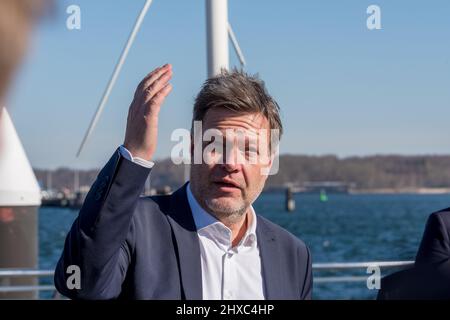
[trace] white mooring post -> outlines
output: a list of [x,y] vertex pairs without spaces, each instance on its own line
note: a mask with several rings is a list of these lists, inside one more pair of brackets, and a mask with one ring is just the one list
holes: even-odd
[[[41,203],[40,189],[30,164],[6,108],[0,111],[0,269],[9,268],[33,269],[38,268],[38,209]],[[38,280],[33,277],[12,277],[10,278],[0,278],[0,286],[33,286],[38,284]],[[0,293],[0,299],[29,299],[38,298],[38,292],[12,292],[8,293]]]

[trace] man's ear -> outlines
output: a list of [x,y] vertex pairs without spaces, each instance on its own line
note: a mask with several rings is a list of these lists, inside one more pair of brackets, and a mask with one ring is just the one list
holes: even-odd
[[[273,175],[277,174],[279,169],[279,160],[278,153],[276,152],[273,153],[271,152],[268,163],[261,167],[260,172],[261,170],[261,174],[266,176]],[[276,166],[273,168],[274,164]]]
[[271,153],[269,162],[268,166],[271,168],[273,164],[274,159],[276,155],[275,153]]
[[266,166],[269,172],[271,171],[275,156],[276,156],[276,154],[271,152],[269,159],[269,161],[267,165]]

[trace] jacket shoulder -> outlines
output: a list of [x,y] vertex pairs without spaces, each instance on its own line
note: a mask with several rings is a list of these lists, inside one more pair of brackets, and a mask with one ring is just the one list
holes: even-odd
[[267,219],[257,214],[258,219],[258,223],[261,223],[266,230],[272,232],[282,243],[287,244],[294,246],[298,248],[302,251],[309,251],[309,249],[305,243],[299,238],[287,230]]
[[450,208],[448,208],[432,213],[429,218],[430,219],[436,219],[438,223],[439,223],[450,229]]
[[450,237],[450,207],[433,213],[429,216],[427,221],[426,228],[425,232],[431,233],[441,237],[448,242]]
[[135,217],[140,215],[161,216],[165,216],[169,213],[170,205],[171,200],[170,195],[159,195],[155,196],[141,196],[136,207],[135,213]]
[[450,255],[450,208],[432,213],[428,218],[419,248],[416,257],[416,265],[421,264],[438,262],[448,258]]

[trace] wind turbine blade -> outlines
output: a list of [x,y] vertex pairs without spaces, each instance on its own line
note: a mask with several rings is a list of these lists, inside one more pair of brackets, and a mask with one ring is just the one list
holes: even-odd
[[99,119],[108,100],[113,88],[118,77],[132,45],[141,26],[145,16],[149,8],[152,3],[152,0],[146,0],[146,1],[139,15],[136,20],[135,24],[118,61],[113,72],[108,84],[105,90],[101,100],[98,106],[95,114],[92,119],[79,148],[76,156],[79,157],[80,154],[93,131]]
[[246,65],[246,62],[244,57],[237,40],[230,24],[229,22],[228,24],[228,33],[231,41],[238,57],[240,61],[242,67]]

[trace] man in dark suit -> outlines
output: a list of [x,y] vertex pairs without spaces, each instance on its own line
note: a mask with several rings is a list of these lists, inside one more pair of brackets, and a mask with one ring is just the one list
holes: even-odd
[[381,289],[378,296],[379,300],[400,299],[450,299],[450,208],[431,214],[428,220],[416,258],[414,267],[409,269],[398,272],[384,278],[381,283]]
[[[139,197],[153,165],[160,107],[171,89],[169,81],[173,72],[169,64],[152,71],[138,86],[129,111],[124,145],[117,150],[100,173],[67,237],[62,255],[55,270],[55,286],[64,296],[77,299],[310,299],[312,288],[311,257],[309,250],[302,241],[280,227],[257,215],[251,205],[262,191],[276,153],[272,133],[281,136],[282,128],[277,104],[267,92],[261,80],[238,71],[226,72],[207,80],[196,98],[193,115],[194,140],[188,144],[194,162],[191,166],[190,181],[171,195]],[[81,286],[70,285],[73,267],[80,268]],[[201,126],[199,142],[196,130],[199,121]]]

